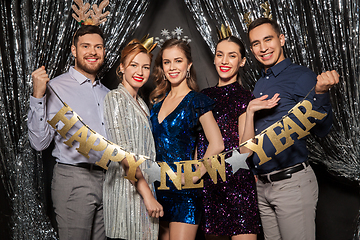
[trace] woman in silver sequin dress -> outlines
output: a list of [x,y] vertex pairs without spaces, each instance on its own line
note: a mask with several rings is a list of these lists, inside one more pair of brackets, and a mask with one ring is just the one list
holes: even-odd
[[[138,91],[147,81],[150,73],[151,55],[145,47],[137,40],[132,40],[123,50],[121,56],[120,65],[117,70],[121,82],[117,89],[110,91],[105,98],[104,106],[105,110],[104,116],[107,131],[108,139],[129,152],[150,157],[150,159],[155,160],[155,147],[150,125],[149,120],[149,110],[145,103],[138,95]],[[143,239],[150,240],[154,240],[158,238],[158,217],[163,215],[162,207],[157,201],[154,196],[154,188],[152,184],[148,184],[148,177],[146,174],[142,175],[144,169],[149,168],[151,164],[155,164],[150,161],[146,161],[139,166],[136,174],[137,182],[131,182],[124,178],[128,169],[126,158],[121,163],[115,162],[111,162],[108,168],[105,179],[104,188],[104,212],[106,236],[112,239],[121,239],[138,240]]]

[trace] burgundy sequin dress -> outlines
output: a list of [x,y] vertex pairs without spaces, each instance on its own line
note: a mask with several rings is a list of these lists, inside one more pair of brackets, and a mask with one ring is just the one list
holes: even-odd
[[[230,236],[242,234],[257,234],[260,230],[260,219],[257,202],[256,186],[253,174],[249,170],[239,169],[233,176],[230,164],[226,164],[226,182],[223,182],[219,175],[217,184],[213,183],[208,174],[204,175],[204,183],[202,203],[203,203],[203,211],[202,228],[205,234],[222,235],[226,235]],[[253,97],[250,91],[245,90],[238,82],[220,87],[213,87],[202,90],[202,93],[213,99],[216,103],[213,110],[214,116],[218,124],[222,134],[225,146],[225,152],[239,146],[238,123],[238,119],[241,114],[244,113],[249,102]],[[198,147],[198,159],[202,158],[207,148],[208,143],[203,132],[199,134]]]

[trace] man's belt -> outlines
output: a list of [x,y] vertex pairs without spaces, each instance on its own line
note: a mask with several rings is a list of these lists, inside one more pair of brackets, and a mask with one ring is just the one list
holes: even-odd
[[257,176],[259,180],[263,182],[264,184],[267,183],[284,180],[284,179],[288,179],[292,177],[292,174],[300,171],[304,169],[309,166],[309,161],[305,161],[305,162],[295,165],[294,166],[289,168],[273,174],[269,174],[259,175]]
[[82,168],[87,169],[90,171],[94,170],[97,171],[102,171],[106,170],[101,167],[97,165],[88,163],[73,163],[71,164],[58,162],[58,164],[66,165],[71,166],[78,167]]

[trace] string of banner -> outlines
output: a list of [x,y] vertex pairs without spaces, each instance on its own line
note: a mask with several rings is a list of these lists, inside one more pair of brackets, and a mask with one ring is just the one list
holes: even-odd
[[[63,143],[73,148],[73,142],[78,142],[79,146],[76,150],[88,159],[90,150],[99,151],[104,151],[100,160],[95,164],[107,170],[109,161],[120,162],[126,158],[129,165],[129,170],[126,178],[130,180],[137,181],[135,174],[137,167],[141,165],[144,161],[151,161],[158,164],[152,164],[150,168],[143,170],[149,175],[149,183],[156,181],[160,181],[159,190],[166,190],[170,188],[166,185],[166,176],[168,176],[178,190],[203,187],[203,180],[193,184],[192,177],[196,176],[200,177],[200,171],[193,171],[192,167],[203,163],[209,175],[214,183],[217,184],[217,173],[223,181],[226,181],[225,166],[225,162],[229,163],[232,167],[233,173],[237,172],[240,168],[249,169],[247,165],[246,160],[248,153],[242,154],[239,153],[239,148],[244,146],[257,154],[260,160],[259,165],[261,165],[272,159],[263,149],[263,139],[266,134],[276,150],[277,155],[295,143],[291,135],[295,132],[298,140],[310,134],[309,130],[317,124],[309,120],[312,118],[322,120],[327,114],[313,110],[311,102],[306,99],[314,88],[311,89],[304,98],[291,109],[290,109],[286,115],[254,137],[242,143],[238,147],[211,157],[205,159],[193,160],[187,160],[171,163],[161,162],[157,162],[151,159],[147,156],[129,152],[97,133],[82,121],[81,117],[66,104],[49,84],[47,85],[54,93],[64,106],[58,111],[52,119],[47,121],[66,141]],[[73,135],[67,138],[67,133],[78,121],[82,123],[82,127],[76,131]],[[303,126],[302,128],[290,118],[291,113]],[[184,171],[185,185],[181,184],[181,174],[175,174]],[[61,129],[57,129],[56,124],[61,121],[64,125]],[[175,164],[177,171],[175,172],[170,168],[169,164]],[[277,134],[274,129],[279,127],[282,128],[281,134]],[[64,115],[70,111],[73,116],[69,119]],[[232,152],[232,156],[225,159],[226,154]],[[280,140],[285,138],[284,143]]]

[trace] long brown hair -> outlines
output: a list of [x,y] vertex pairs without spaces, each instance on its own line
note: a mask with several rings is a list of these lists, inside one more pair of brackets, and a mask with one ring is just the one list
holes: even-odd
[[[164,79],[165,74],[163,68],[163,51],[173,47],[177,47],[182,50],[186,57],[188,62],[188,64],[192,63],[191,50],[190,46],[185,42],[181,40],[175,39],[170,39],[165,41],[155,60],[155,64],[153,70],[152,76],[154,80],[156,86],[154,90],[150,93],[150,103],[154,104],[161,101],[166,97],[166,93],[170,91],[171,86],[170,82],[166,79]],[[191,65],[190,72],[190,77],[186,79],[188,87],[194,91],[198,91],[198,86],[196,82],[196,74],[194,69]]]
[[129,59],[128,64],[130,64],[135,56],[141,52],[146,53],[150,58],[150,64],[152,59],[152,54],[148,52],[148,50],[142,45],[138,39],[133,39],[127,44],[121,52],[120,64],[119,65],[116,70],[116,74],[118,75],[120,82],[120,84],[123,80],[123,75],[121,71],[120,66],[122,64],[124,68],[129,67],[124,64],[129,56],[132,55],[132,59]]

